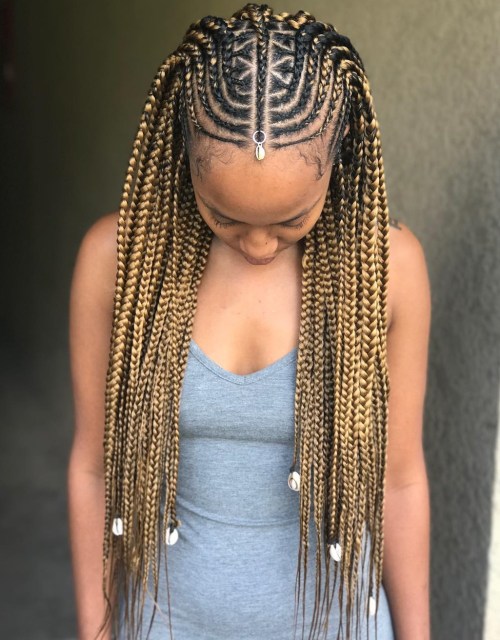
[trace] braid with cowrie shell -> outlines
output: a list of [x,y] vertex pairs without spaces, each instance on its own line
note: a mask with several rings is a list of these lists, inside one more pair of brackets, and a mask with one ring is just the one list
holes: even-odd
[[[104,590],[108,605],[102,629],[112,616],[114,629],[119,623],[107,586],[109,578],[125,602],[125,622],[130,638],[135,638],[142,623],[142,600],[136,596],[139,587],[145,590],[150,566],[158,586],[158,535],[173,554],[183,526],[175,513],[180,442],[179,431],[180,392],[187,360],[198,286],[205,267],[212,235],[198,211],[190,178],[189,153],[194,136],[244,148],[252,144],[259,162],[272,150],[323,138],[334,167],[322,215],[305,239],[295,401],[295,430],[293,459],[285,483],[300,495],[300,542],[296,586],[296,613],[300,599],[300,572],[306,578],[311,498],[317,539],[316,572],[324,560],[326,575],[340,573],[339,605],[347,640],[358,640],[364,625],[351,623],[365,576],[357,574],[364,530],[372,539],[367,616],[376,614],[382,576],[384,484],[386,463],[389,380],[386,360],[388,253],[388,211],[378,123],[362,61],[348,38],[306,12],[276,14],[266,5],[248,4],[227,20],[209,15],[191,25],[177,49],[161,64],[153,80],[138,127],[123,188],[118,229],[118,261],[110,354],[107,374],[104,452],[105,484]],[[319,609],[322,593],[317,588],[313,618],[316,631],[327,624],[333,596]],[[162,520],[160,511],[163,487],[165,508]],[[319,176],[326,169],[318,162]]]

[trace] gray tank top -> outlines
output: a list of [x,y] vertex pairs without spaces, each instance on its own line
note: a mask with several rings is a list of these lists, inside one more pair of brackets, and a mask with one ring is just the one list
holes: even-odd
[[[162,547],[159,593],[155,603],[152,581],[145,602],[143,639],[164,640],[169,638],[167,594],[163,552],[167,552],[173,640],[292,640],[294,636],[294,600],[299,538],[299,493],[290,489],[287,482],[294,446],[294,399],[297,347],[269,366],[247,375],[238,375],[218,366],[192,339],[182,391],[180,410],[180,450],[177,498],[177,515],[181,522],[178,541],[174,545]],[[303,619],[307,638],[314,604],[315,536],[311,510],[309,568],[307,573],[306,618],[302,618],[302,600],[299,609],[297,637],[301,637]],[[378,606],[377,640],[394,640],[388,599],[382,587]],[[339,612],[334,598],[330,616],[328,640],[346,636],[339,633]],[[375,638],[375,619],[371,616],[370,639]],[[156,611],[151,631],[147,634],[153,607]],[[368,638],[365,627],[362,637]]]

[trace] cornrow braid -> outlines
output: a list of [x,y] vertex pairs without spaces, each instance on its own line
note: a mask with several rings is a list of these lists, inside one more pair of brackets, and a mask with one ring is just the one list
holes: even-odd
[[[321,139],[328,131],[327,156],[335,164],[321,216],[305,238],[302,265],[302,294],[294,405],[295,429],[290,473],[298,480],[300,519],[294,618],[296,627],[302,598],[302,639],[306,632],[305,600],[311,512],[314,524],[316,588],[308,640],[326,636],[334,595],[338,593],[342,638],[358,640],[371,612],[362,598],[367,586],[377,617],[383,558],[383,519],[389,386],[387,354],[388,211],[379,127],[363,63],[349,39],[307,12],[275,14],[269,6],[250,3],[227,19],[209,15],[190,25],[180,45],[160,65],[147,96],[125,176],[117,232],[117,263],[111,340],[106,382],[104,452],[105,478],[105,534],[103,544],[103,591],[108,605],[100,631],[111,621],[113,634],[123,628],[129,640],[138,638],[143,625],[144,599],[151,571],[156,599],[158,593],[160,545],[165,545],[166,561],[183,524],[175,513],[180,449],[179,406],[199,288],[213,235],[198,211],[190,174],[189,153],[193,135],[251,149],[253,132],[264,130],[272,150]],[[358,568],[364,552],[363,538],[371,536],[368,586]],[[169,621],[171,638],[170,595],[167,575]],[[123,618],[118,612],[117,602],[123,602]]]

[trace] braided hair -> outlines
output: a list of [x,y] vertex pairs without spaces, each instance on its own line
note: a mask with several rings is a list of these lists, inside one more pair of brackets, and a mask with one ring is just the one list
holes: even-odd
[[[305,11],[275,14],[268,5],[248,4],[227,20],[209,15],[190,25],[181,43],[160,66],[151,85],[141,117],[124,182],[117,234],[118,263],[115,287],[113,321],[106,385],[104,452],[105,478],[105,532],[103,544],[103,586],[107,607],[100,631],[112,620],[113,631],[119,627],[115,597],[124,597],[127,638],[138,638],[148,577],[152,568],[156,595],[158,591],[158,548],[182,526],[175,513],[180,443],[179,404],[197,300],[197,290],[208,256],[212,233],[197,209],[190,173],[189,155],[196,141],[203,139],[254,150],[253,131],[266,131],[268,151],[318,139],[329,131],[328,154],[334,165],[322,214],[304,240],[301,314],[296,376],[294,449],[290,472],[300,479],[300,542],[296,581],[295,620],[300,602],[300,575],[305,589],[309,540],[309,514],[312,506],[316,538],[316,596],[309,639],[326,632],[333,596],[319,588],[322,561],[327,575],[339,573],[339,606],[346,606],[346,639],[359,638],[362,612],[355,610],[359,597],[358,563],[365,529],[371,536],[369,591],[377,605],[382,578],[384,497],[389,384],[386,358],[388,255],[388,213],[379,128],[363,63],[349,39]],[[349,124],[345,137],[337,135]],[[351,613],[357,613],[354,630]]]

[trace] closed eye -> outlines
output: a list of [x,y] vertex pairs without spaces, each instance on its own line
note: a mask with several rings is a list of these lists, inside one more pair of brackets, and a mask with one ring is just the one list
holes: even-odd
[[300,222],[296,224],[285,223],[281,223],[280,226],[291,228],[298,229],[302,228],[305,224],[307,220],[307,216],[300,221]]
[[216,218],[213,215],[212,218],[216,226],[220,227],[225,228],[232,226],[233,226],[238,223],[232,222],[227,222],[225,223],[220,221]]
[[[307,220],[307,215],[300,222],[295,224],[285,223],[276,223],[280,226],[286,228],[300,229],[304,226]],[[232,222],[223,222],[219,220],[219,219],[212,215],[212,218],[216,226],[222,228],[226,228],[234,226],[242,223]]]

